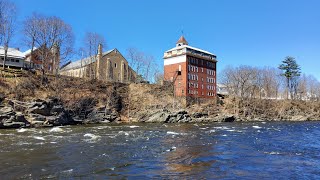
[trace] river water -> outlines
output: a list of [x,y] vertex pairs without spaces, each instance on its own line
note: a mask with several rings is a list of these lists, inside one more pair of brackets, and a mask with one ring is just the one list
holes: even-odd
[[253,123],[172,124],[115,124],[88,126],[72,126],[41,129],[0,130],[0,171],[1,179],[128,179],[247,179],[320,179],[320,122],[257,122]]

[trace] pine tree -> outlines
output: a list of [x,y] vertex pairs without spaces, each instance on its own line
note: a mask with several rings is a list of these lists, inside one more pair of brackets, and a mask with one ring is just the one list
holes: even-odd
[[299,65],[297,63],[295,59],[295,58],[289,56],[285,58],[285,59],[279,67],[279,69],[283,71],[283,74],[280,75],[283,76],[286,78],[287,88],[287,100],[289,97],[289,91],[290,93],[290,97],[293,98],[295,97],[297,84],[298,83],[297,78],[298,77],[301,75],[301,69]]

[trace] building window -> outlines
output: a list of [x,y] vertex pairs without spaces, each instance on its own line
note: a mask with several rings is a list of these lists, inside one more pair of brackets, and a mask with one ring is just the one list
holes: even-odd
[[117,63],[115,63],[115,68],[117,68]]

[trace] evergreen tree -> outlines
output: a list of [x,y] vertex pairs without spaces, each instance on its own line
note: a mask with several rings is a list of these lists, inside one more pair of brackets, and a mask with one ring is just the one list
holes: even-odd
[[283,71],[284,72],[280,75],[283,76],[286,78],[287,91],[287,100],[289,97],[289,92],[291,98],[294,98],[297,93],[298,79],[298,78],[301,74],[301,69],[299,65],[297,63],[295,59],[295,58],[289,56],[285,58],[285,59],[279,67],[279,69]]

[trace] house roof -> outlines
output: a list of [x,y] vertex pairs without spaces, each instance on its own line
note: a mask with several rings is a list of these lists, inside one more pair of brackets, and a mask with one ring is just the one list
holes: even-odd
[[[28,50],[22,53],[25,55],[26,56],[30,54],[31,54],[31,49]],[[35,47],[34,47],[33,51],[34,51],[39,48]]]
[[171,49],[165,52],[171,52],[169,51],[184,49],[185,48],[190,49],[204,53],[211,55],[216,56],[216,55],[207,51],[197,48],[187,45],[181,45],[183,46],[178,46]]
[[188,45],[188,43],[184,37],[185,36],[181,36],[177,42],[176,44],[182,43]]
[[[92,63],[96,62],[95,61],[95,57],[94,59],[92,55],[91,57],[87,57],[86,58],[75,61],[72,62],[61,69],[61,71],[64,71],[72,69],[77,69],[85,66],[90,64],[91,63],[91,59],[92,57]],[[117,49],[113,49],[108,51],[107,51],[103,53],[102,52],[102,56],[104,56],[110,53],[115,50]]]
[[[11,57],[24,59],[25,57],[24,53],[23,53],[17,49],[13,48],[8,48],[7,57]],[[2,46],[0,46],[0,56],[4,56],[4,47]]]

